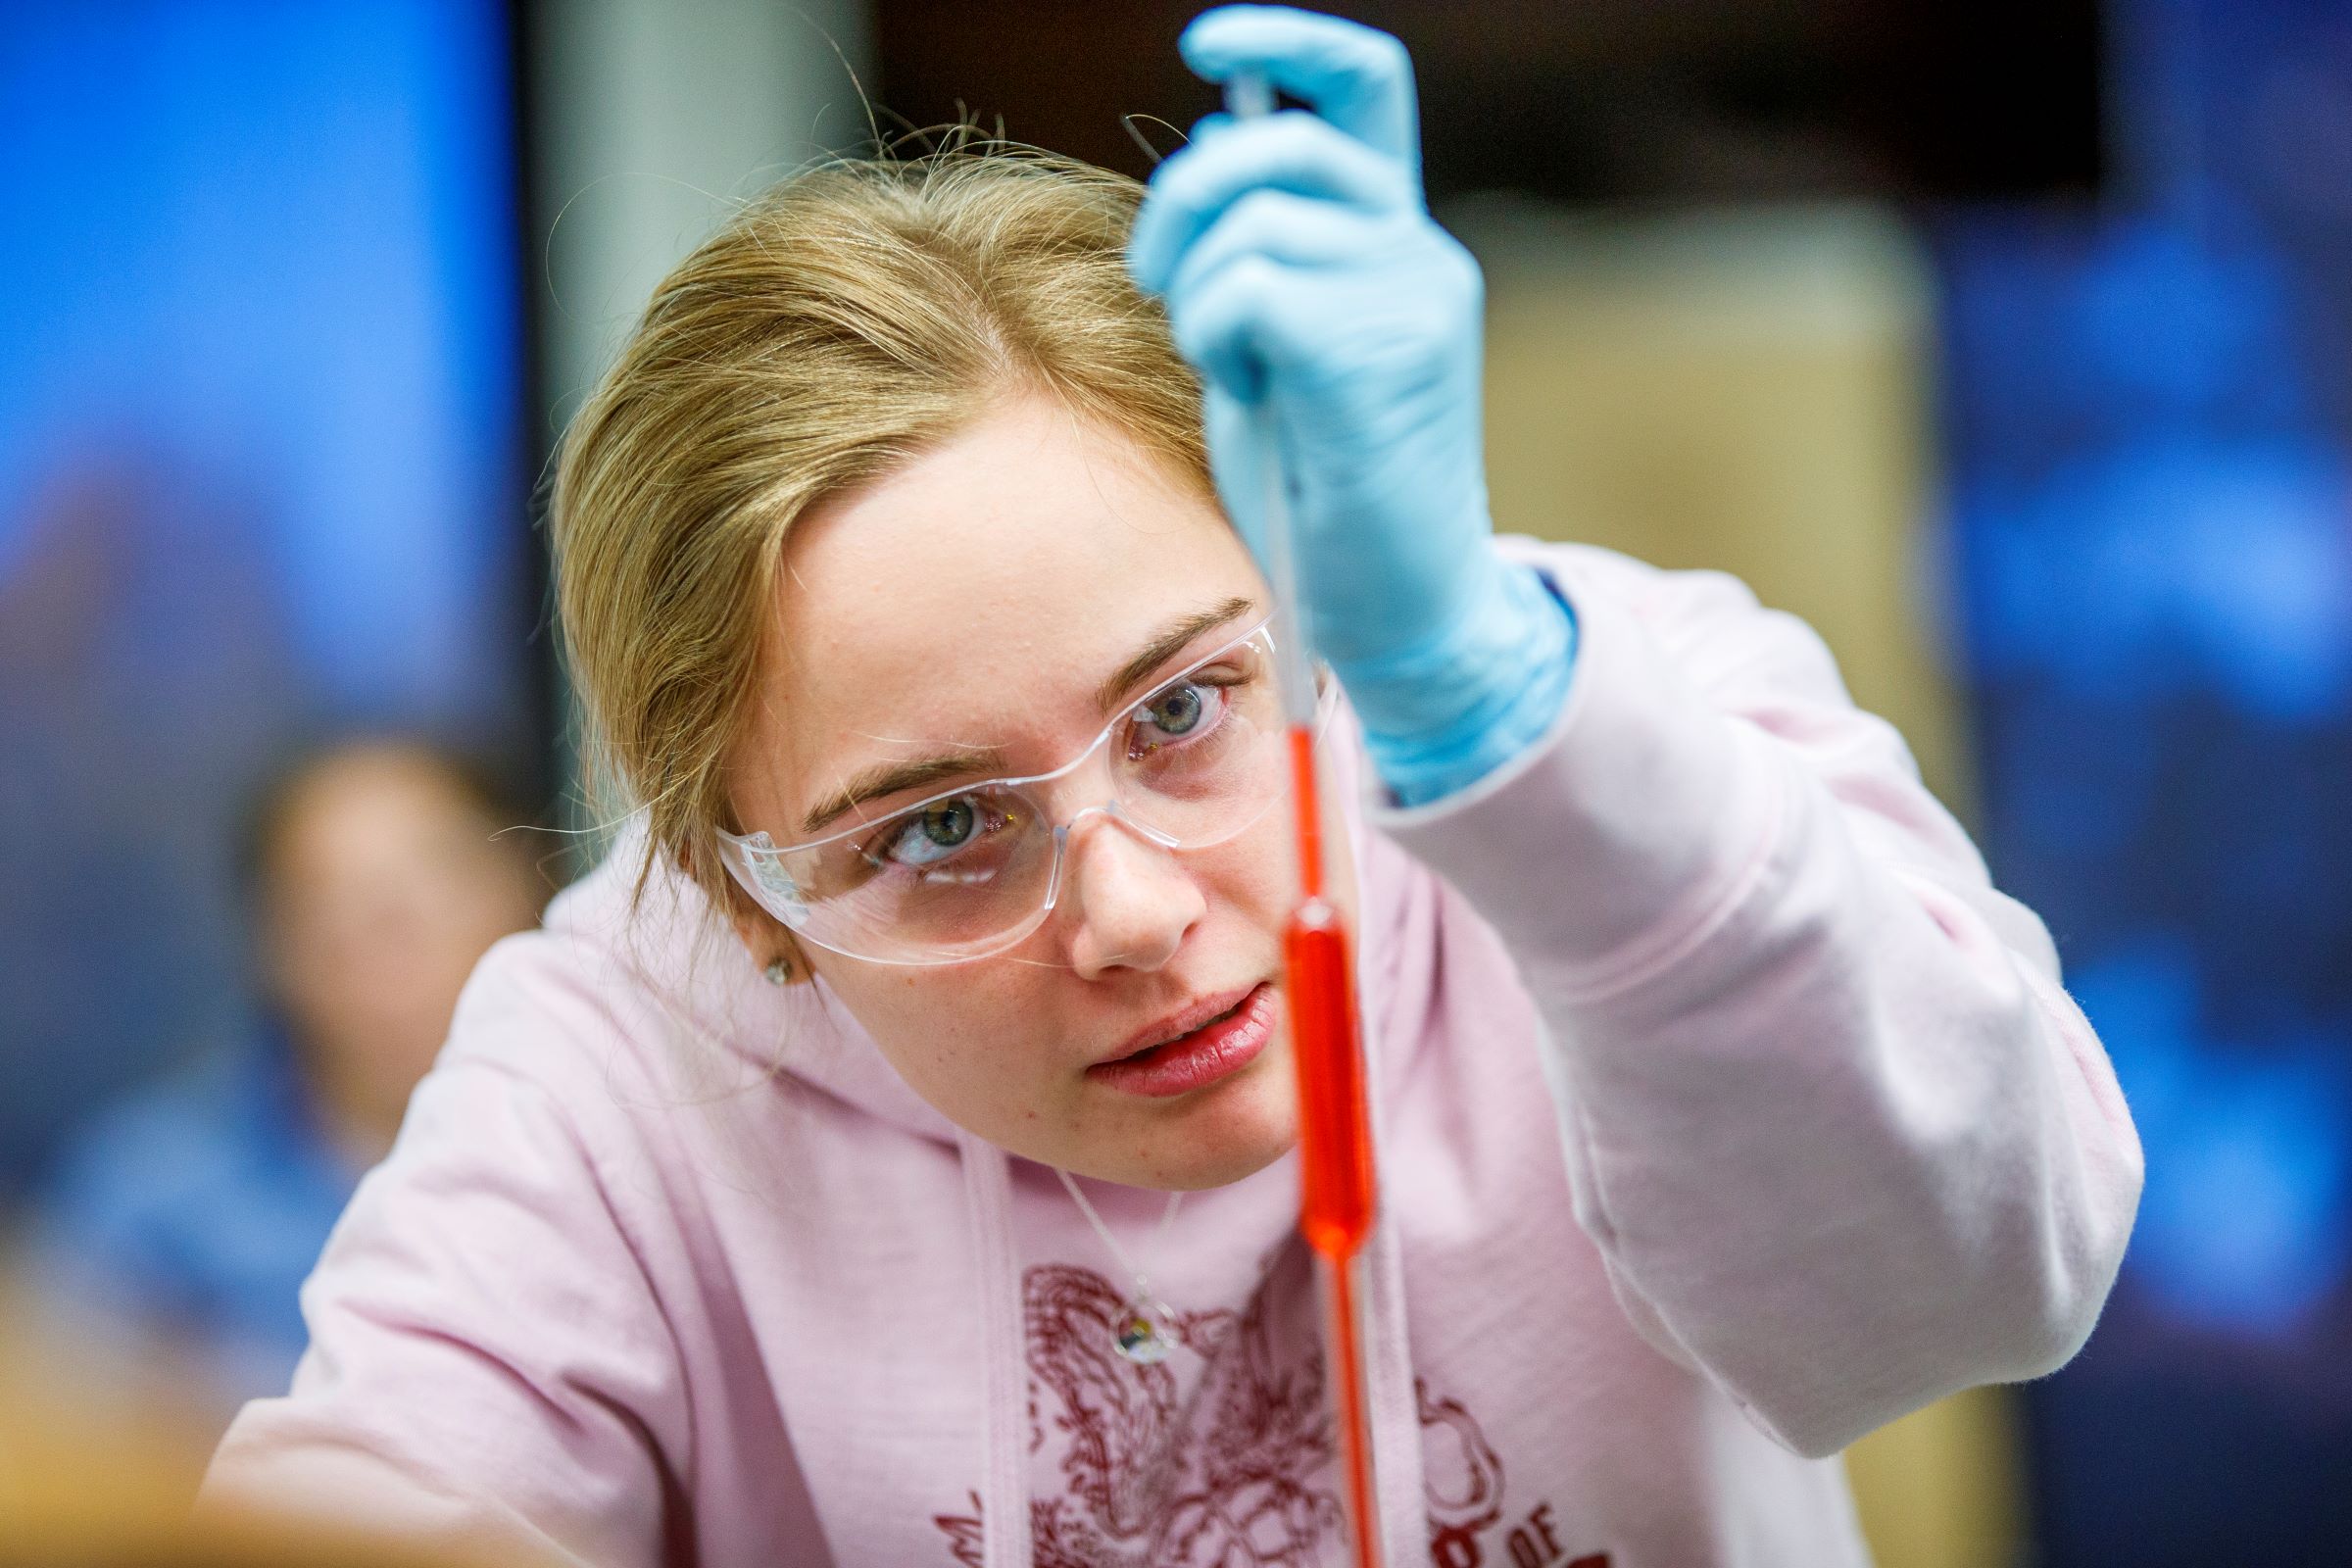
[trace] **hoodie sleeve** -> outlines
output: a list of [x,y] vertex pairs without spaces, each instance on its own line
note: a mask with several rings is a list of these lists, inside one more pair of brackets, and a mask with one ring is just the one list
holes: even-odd
[[1580,1221],[1600,1249],[1619,1299],[1645,1339],[1721,1387],[1775,1440],[1803,1455],[1827,1455],[1893,1418],[1959,1388],[2047,1374],[2082,1347],[2113,1283],[2137,1202],[2141,1151],[2102,1046],[2061,986],[2053,945],[2035,915],[1995,890],[1967,836],[1927,792],[1894,729],[1853,707],[1820,639],[1721,574],[1661,572],[1601,551],[1516,543],[1575,607],[1581,639],[1570,697],[1547,739],[1463,793],[1416,809],[1373,806],[1375,824],[1456,887],[1503,938],[1536,1003]]
[[686,1441],[679,1364],[642,1264],[612,1206],[601,1167],[548,1090],[493,1062],[472,1060],[438,1067],[418,1090],[395,1152],[361,1187],[302,1298],[313,1340],[288,1396],[248,1404],[220,1445],[206,1484],[206,1501],[324,1514],[408,1539],[523,1552],[525,1560],[620,1566],[662,1561],[666,1461]]

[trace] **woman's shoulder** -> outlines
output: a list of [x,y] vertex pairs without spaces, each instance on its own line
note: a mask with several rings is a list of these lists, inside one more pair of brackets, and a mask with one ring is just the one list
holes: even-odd
[[1712,567],[1664,567],[1606,547],[1514,534],[1497,536],[1497,546],[1506,557],[1537,567],[1572,596],[1576,589],[1606,594],[1647,622],[1739,622],[1760,615],[1802,625],[1781,612],[1767,610],[1747,583],[1734,573]]
[[[1604,547],[1508,535],[1497,538],[1504,555],[1544,572],[1580,615],[1580,641],[1590,629],[1588,611],[1622,611],[1624,621],[1638,625],[1648,644],[1675,663],[1686,677],[1719,696],[1765,688],[1840,708],[1851,707],[1834,658],[1818,631],[1800,617],[1763,604],[1744,579],[1716,568],[1663,567]],[[1602,633],[1619,617],[1602,613]]]

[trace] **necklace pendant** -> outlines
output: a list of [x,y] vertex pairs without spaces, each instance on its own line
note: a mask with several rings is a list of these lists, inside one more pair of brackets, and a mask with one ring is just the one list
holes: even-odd
[[1176,1332],[1163,1307],[1138,1298],[1125,1303],[1114,1323],[1114,1342],[1119,1354],[1132,1363],[1145,1366],[1156,1365],[1164,1361],[1177,1344]]

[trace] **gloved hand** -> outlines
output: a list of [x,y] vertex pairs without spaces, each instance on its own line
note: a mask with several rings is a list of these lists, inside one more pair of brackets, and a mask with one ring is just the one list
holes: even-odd
[[1480,403],[1482,282],[1474,261],[1429,216],[1422,198],[1410,61],[1395,38],[1350,23],[1282,7],[1235,5],[1198,17],[1179,41],[1186,63],[1212,82],[1250,69],[1311,108],[1241,122],[1211,115],[1155,173],[1130,241],[1129,267],[1144,290],[1163,295],[1178,347],[1203,374],[1208,450],[1225,508],[1262,562],[1261,476],[1253,470],[1249,403],[1272,401],[1288,481],[1302,606],[1315,646],[1350,694],[1382,779],[1408,805],[1437,798],[1475,780],[1542,736],[1565,701],[1574,628],[1566,608],[1532,571],[1505,563],[1494,548],[1484,482]]

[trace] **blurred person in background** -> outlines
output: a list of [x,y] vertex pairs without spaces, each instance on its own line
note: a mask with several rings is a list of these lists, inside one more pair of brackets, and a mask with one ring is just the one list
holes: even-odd
[[264,1009],[248,1040],[102,1113],[68,1151],[34,1216],[26,1275],[46,1318],[128,1374],[144,1369],[188,1386],[222,1416],[246,1398],[283,1390],[306,1342],[296,1294],[360,1177],[390,1150],[409,1097],[443,1042],[463,983],[493,942],[535,924],[547,891],[512,807],[486,778],[458,756],[411,741],[368,739],[315,750],[281,772],[257,799],[240,852]]

